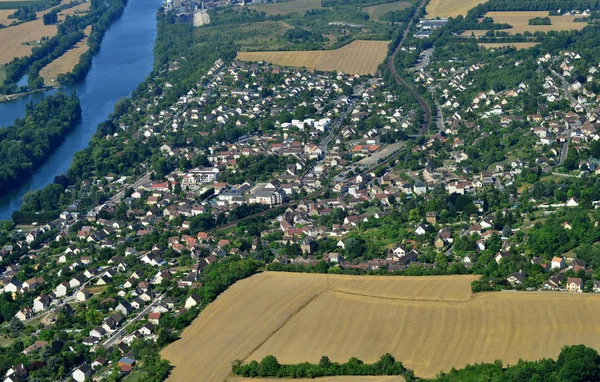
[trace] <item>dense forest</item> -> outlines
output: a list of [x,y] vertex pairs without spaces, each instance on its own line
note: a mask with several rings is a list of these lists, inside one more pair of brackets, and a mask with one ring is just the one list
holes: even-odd
[[60,94],[43,98],[35,107],[31,104],[27,106],[24,118],[15,120],[15,125],[0,129],[0,194],[18,186],[28,179],[31,172],[41,165],[46,158],[62,143],[65,137],[81,119],[81,110],[79,100],[75,95],[68,96]]

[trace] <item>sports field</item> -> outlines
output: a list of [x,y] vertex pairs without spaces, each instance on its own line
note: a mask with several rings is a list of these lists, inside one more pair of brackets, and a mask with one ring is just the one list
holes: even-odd
[[276,2],[264,4],[251,5],[250,8],[261,12],[265,12],[267,16],[280,15],[286,15],[294,13],[298,13],[300,15],[304,15],[307,10],[314,9],[318,9],[322,8],[321,4],[321,0],[292,0],[288,1]]
[[478,43],[478,45],[484,48],[489,49],[501,48],[509,46],[512,47],[516,48],[517,50],[526,49],[539,45],[539,43],[533,42],[517,42],[513,43]]
[[44,80],[46,85],[56,85],[54,80],[59,74],[63,74],[71,72],[80,59],[81,55],[89,49],[87,42],[88,37],[91,32],[91,25],[85,28],[84,32],[86,36],[71,49],[66,52],[60,57],[50,63],[41,70],[39,74]]
[[378,21],[380,17],[388,12],[392,11],[396,11],[405,9],[411,6],[411,3],[406,1],[395,1],[397,2],[386,3],[372,6],[364,7],[361,9],[369,15],[371,19]]
[[438,17],[443,18],[456,17],[460,15],[466,16],[468,11],[478,5],[487,1],[488,0],[431,0],[426,7],[427,18],[434,18]]
[[376,362],[382,354],[388,352],[421,377],[433,377],[439,372],[462,367],[469,363],[486,362],[502,359],[505,364],[515,364],[520,358],[530,360],[557,356],[564,345],[581,343],[600,350],[600,296],[587,294],[506,292],[470,294],[470,283],[477,277],[471,276],[418,277],[380,277],[282,273],[266,272],[238,282],[204,310],[196,320],[183,332],[182,339],[168,346],[161,354],[174,365],[170,380],[224,381],[230,378],[231,362],[237,359],[249,362],[273,353],[281,363],[316,362],[325,354],[334,361],[343,362],[354,356],[368,362]]
[[278,65],[296,67],[305,67],[310,70],[331,71],[336,71],[351,74],[358,74],[362,75],[375,73],[379,64],[382,63],[388,51],[389,41],[367,41],[357,40],[341,48],[334,50],[298,51],[284,51],[278,52],[274,51],[260,52],[238,52],[237,59],[244,61],[266,61]]
[[[493,18],[495,23],[506,23],[512,26],[512,28],[500,31],[511,34],[522,33],[526,31],[533,33],[537,31],[546,32],[550,31],[573,30],[580,30],[589,24],[582,22],[574,22],[574,19],[584,17],[580,15],[564,16],[549,16],[549,12],[545,11],[520,11],[516,12],[489,12],[484,16]],[[536,17],[550,17],[552,25],[529,25],[529,20]],[[483,35],[486,31],[465,31],[462,35],[469,35],[473,32],[477,35]]]

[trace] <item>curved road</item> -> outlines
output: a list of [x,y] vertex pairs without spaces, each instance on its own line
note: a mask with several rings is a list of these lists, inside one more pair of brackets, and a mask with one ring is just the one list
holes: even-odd
[[404,41],[408,35],[416,17],[420,14],[421,9],[427,4],[428,0],[422,0],[415,12],[415,16],[411,20],[404,32],[402,38],[393,52],[388,61],[388,68],[399,85],[407,89],[418,101],[424,112],[424,122],[421,127],[419,133],[421,135],[425,135],[428,133],[431,123],[431,110],[429,106],[421,96],[408,84],[398,75],[394,64],[395,58],[400,49],[403,45]]

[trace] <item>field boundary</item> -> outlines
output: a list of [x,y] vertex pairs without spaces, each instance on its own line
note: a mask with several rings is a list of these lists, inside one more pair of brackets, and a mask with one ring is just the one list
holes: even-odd
[[279,325],[262,341],[255,347],[242,359],[242,363],[246,362],[248,358],[267,342],[270,339],[274,336],[284,327],[296,316],[303,310],[313,302],[321,296],[328,292],[328,289],[326,289],[321,291],[314,295],[305,302]]
[[453,299],[434,299],[420,298],[398,297],[387,296],[354,292],[349,291],[341,289],[331,289],[329,291],[335,294],[347,295],[359,297],[364,298],[368,298],[384,300],[397,301],[420,302],[452,303],[460,303],[460,304],[472,301],[474,299],[475,293],[470,294],[469,298],[463,300]]

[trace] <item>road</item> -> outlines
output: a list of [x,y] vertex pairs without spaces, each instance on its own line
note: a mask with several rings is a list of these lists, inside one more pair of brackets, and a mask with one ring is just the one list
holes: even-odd
[[[555,71],[553,69],[549,68],[550,71],[554,77],[559,79],[561,82],[563,90],[566,96],[572,104],[573,103],[577,104],[579,103],[572,95],[570,91],[568,82],[567,82],[563,76],[559,74]],[[590,110],[589,106],[581,104],[588,114],[589,112],[590,114]]]
[[559,165],[562,165],[567,157],[568,153],[569,145],[569,140],[567,137],[567,141],[561,145],[561,150],[560,154]]
[[103,343],[103,347],[106,349],[110,348],[120,337],[121,339],[121,333],[125,333],[125,329],[130,325],[135,322],[141,319],[150,312],[152,308],[159,304],[162,300],[164,293],[159,296],[149,305],[145,308],[137,315],[132,319],[112,336]]
[[420,13],[422,8],[427,4],[428,0],[422,0],[415,12],[415,16],[411,20],[403,33],[402,37],[388,61],[388,67],[394,78],[399,85],[407,89],[417,100],[424,112],[424,122],[419,131],[419,135],[425,135],[428,133],[431,123],[431,109],[425,100],[407,83],[398,75],[394,64],[396,56],[400,50],[414,23],[415,19]]
[[128,188],[132,188],[135,189],[143,184],[148,182],[150,179],[150,173],[148,173],[143,176],[137,180],[131,185],[125,185],[119,192],[114,195],[108,200],[106,204],[109,205],[114,205],[119,202],[125,193],[125,192]]

